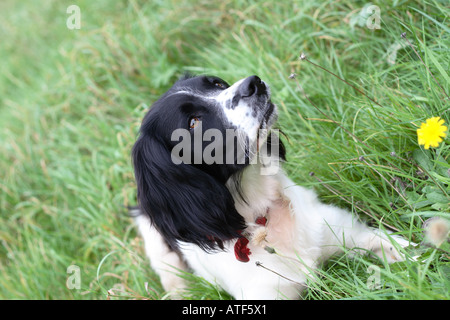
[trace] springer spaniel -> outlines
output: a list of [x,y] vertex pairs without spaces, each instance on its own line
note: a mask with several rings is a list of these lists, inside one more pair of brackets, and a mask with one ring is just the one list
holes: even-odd
[[220,78],[209,76],[185,76],[157,100],[143,119],[139,137],[133,148],[132,155],[137,185],[138,207],[135,220],[145,243],[145,248],[152,267],[159,275],[164,289],[176,297],[185,286],[184,280],[176,274],[178,270],[188,270],[221,287],[237,299],[263,299],[298,298],[311,272],[324,260],[346,248],[363,253],[370,251],[391,263],[404,259],[398,248],[408,246],[408,241],[400,237],[367,227],[345,210],[321,203],[314,192],[298,185],[289,179],[279,166],[285,159],[285,148],[272,127],[277,120],[277,109],[270,99],[270,88],[257,75],[243,79],[230,86]]

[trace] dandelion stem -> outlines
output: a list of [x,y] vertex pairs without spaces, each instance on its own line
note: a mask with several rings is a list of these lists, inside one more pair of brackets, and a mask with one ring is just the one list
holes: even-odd
[[449,200],[450,198],[450,197],[448,193],[443,188],[434,178],[427,170],[418,164],[412,162],[407,160],[400,157],[398,158],[402,160],[408,162],[412,164],[427,175],[442,192]]

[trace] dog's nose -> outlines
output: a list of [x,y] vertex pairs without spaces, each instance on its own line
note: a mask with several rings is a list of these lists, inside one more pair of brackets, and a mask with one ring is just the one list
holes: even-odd
[[261,80],[258,76],[254,75],[247,78],[240,84],[239,89],[239,94],[243,97],[249,97],[253,95],[259,95],[266,94],[267,92],[266,86]]

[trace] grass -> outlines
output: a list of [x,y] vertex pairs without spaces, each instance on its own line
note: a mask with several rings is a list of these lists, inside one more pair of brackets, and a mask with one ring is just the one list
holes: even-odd
[[[406,252],[421,257],[416,261],[388,265],[370,256],[350,259],[348,254],[334,258],[317,273],[315,281],[310,281],[304,299],[448,299],[450,290],[448,242],[437,248],[424,244],[422,221],[435,216],[449,217],[450,163],[450,144],[448,139],[436,149],[425,150],[417,144],[416,130],[428,117],[439,116],[449,125],[450,64],[448,19],[450,10],[444,1],[379,1],[381,20],[379,31],[367,28],[360,11],[368,4],[362,1],[286,2],[229,0],[213,3],[206,1],[76,1],[81,9],[81,30],[69,30],[66,25],[68,1],[7,1],[0,3],[0,59],[2,63],[0,88],[0,299],[107,299],[118,298],[159,299],[166,298],[158,279],[148,266],[142,243],[124,207],[135,204],[135,190],[130,154],[143,115],[153,101],[185,71],[214,74],[232,82],[255,73],[269,83],[280,112],[280,126],[287,135],[288,161],[285,169],[295,182],[316,189],[323,201],[345,207],[373,225],[389,228],[421,245]],[[229,295],[201,279],[185,273],[192,283],[186,297],[193,299],[229,299]],[[80,267],[81,288],[69,289],[67,283],[72,265]],[[310,62],[331,71],[365,93],[364,95]],[[374,272],[378,272],[381,282],[374,288],[368,285]],[[404,31],[423,63],[401,36]],[[297,59],[305,51],[309,61]],[[296,72],[295,81],[287,77]]]

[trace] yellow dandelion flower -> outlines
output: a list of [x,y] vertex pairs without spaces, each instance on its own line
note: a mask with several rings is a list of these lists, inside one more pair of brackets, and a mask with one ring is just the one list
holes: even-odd
[[429,149],[431,145],[431,147],[438,147],[439,143],[443,141],[443,139],[446,135],[447,128],[444,124],[444,120],[439,117],[434,117],[427,119],[425,123],[421,123],[420,129],[417,129],[418,141],[419,145],[424,145],[424,149]]

